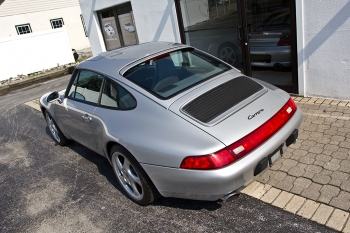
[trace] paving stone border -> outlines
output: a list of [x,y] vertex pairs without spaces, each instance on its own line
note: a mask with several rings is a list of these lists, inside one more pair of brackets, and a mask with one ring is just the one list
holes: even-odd
[[34,99],[36,100],[32,100],[28,102],[24,103],[26,105],[36,110],[41,111],[39,104],[39,99]]
[[250,196],[277,207],[285,210],[289,212],[300,216],[339,231],[346,232],[350,232],[350,225],[349,212],[305,198],[301,196],[297,195],[275,188],[268,184],[263,184],[254,180],[253,182],[240,192],[246,195]]
[[299,137],[296,144],[291,145],[281,159],[276,162],[271,168],[256,178],[256,180],[241,191],[245,194],[280,208],[336,230],[344,232],[350,232],[350,220],[349,215],[350,203],[350,101],[344,101],[320,98],[314,98],[295,96],[291,97],[303,111],[304,115],[303,121],[299,129]]
[[[298,142],[290,146],[283,157],[275,164],[277,165],[265,174],[257,178],[257,181],[268,184],[281,189],[343,210],[349,212],[350,208],[350,112],[350,105],[348,101],[344,101],[316,98],[293,97],[299,107],[303,110],[304,114],[303,121],[299,129],[299,135]],[[284,176],[284,180],[275,180],[279,177]]]

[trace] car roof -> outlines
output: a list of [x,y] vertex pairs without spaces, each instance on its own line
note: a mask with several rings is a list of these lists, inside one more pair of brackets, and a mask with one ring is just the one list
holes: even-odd
[[117,74],[119,70],[131,63],[144,58],[163,51],[179,48],[190,47],[179,43],[169,42],[149,42],[145,43],[124,47],[110,51],[101,53],[100,54],[85,61],[79,64],[77,68],[91,69],[105,73],[113,76]]

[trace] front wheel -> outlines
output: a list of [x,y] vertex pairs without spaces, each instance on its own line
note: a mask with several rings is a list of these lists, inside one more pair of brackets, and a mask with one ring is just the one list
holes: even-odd
[[113,169],[119,183],[129,198],[139,205],[149,205],[160,196],[158,192],[142,168],[136,160],[127,150],[120,146],[114,145],[111,150],[111,160]]
[[46,111],[45,112],[45,116],[47,124],[51,134],[57,143],[61,146],[65,146],[69,141],[63,134],[59,128],[56,124],[51,115]]

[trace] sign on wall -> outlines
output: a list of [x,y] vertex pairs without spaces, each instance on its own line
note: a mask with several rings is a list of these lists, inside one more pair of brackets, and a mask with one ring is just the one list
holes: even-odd
[[107,50],[110,50],[121,47],[121,44],[118,35],[116,23],[114,17],[108,17],[106,18],[102,18],[102,24],[104,37]]
[[136,29],[133,21],[132,14],[133,13],[125,13],[127,14],[118,15],[118,17],[121,29],[124,42],[125,46],[130,45],[137,44]]

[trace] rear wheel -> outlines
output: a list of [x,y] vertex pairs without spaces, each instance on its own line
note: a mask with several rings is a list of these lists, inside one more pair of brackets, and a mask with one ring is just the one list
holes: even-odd
[[237,66],[239,65],[239,61],[238,57],[237,48],[234,44],[227,42],[224,43],[219,46],[218,51],[218,57],[222,60],[231,65],[236,67]]
[[114,145],[111,149],[111,160],[113,169],[119,183],[129,198],[139,205],[149,205],[160,196],[153,184],[148,177],[134,157],[124,148],[120,146]]
[[59,128],[56,124],[51,115],[46,111],[45,112],[45,116],[48,127],[51,134],[56,142],[61,146],[65,146],[69,141],[63,134]]

